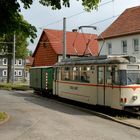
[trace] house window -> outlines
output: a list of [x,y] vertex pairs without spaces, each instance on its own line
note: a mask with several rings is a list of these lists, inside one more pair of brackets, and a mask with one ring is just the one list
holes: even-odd
[[3,58],[3,65],[7,65],[7,59],[5,58]]
[[15,76],[17,76],[17,70],[15,70]]
[[7,70],[3,70],[2,74],[3,76],[7,76]]
[[48,47],[48,42],[44,42],[43,45],[44,47]]
[[133,43],[134,51],[135,52],[139,51],[139,40],[137,39],[133,39]]
[[125,54],[127,53],[127,42],[128,41],[124,40],[122,42],[122,53]]
[[19,59],[18,61],[18,65],[22,65],[22,59]]
[[15,65],[17,65],[17,60],[15,60]]
[[18,76],[22,76],[22,70],[18,70]]
[[111,43],[107,43],[108,53],[109,55],[112,54],[112,44]]

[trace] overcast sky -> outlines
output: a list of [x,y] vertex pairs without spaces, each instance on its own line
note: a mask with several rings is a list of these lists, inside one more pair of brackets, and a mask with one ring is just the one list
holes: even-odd
[[[34,2],[30,9],[26,10],[22,8],[22,15],[23,15],[25,20],[26,20],[37,28],[38,32],[37,34],[38,36],[34,44],[29,43],[29,49],[34,51],[38,41],[43,29],[45,28],[62,30],[63,28],[63,18],[66,17],[67,21],[66,26],[66,30],[69,31],[83,25],[92,25],[97,26],[98,30],[98,32],[92,30],[92,31],[87,30],[89,31],[88,32],[99,34],[100,33],[108,27],[125,9],[136,6],[140,5],[140,0],[101,0],[101,2],[99,5],[98,10],[94,10],[90,12],[85,12],[80,2],[78,2],[75,0],[70,0],[71,7],[70,8],[66,8],[64,7],[60,10],[52,10],[51,7],[42,6],[42,5],[37,2],[40,0],[34,0]],[[87,31],[82,31],[85,32]]]

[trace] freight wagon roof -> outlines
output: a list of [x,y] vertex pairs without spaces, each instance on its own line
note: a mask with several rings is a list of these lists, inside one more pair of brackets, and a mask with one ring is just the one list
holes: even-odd
[[52,66],[39,66],[37,67],[32,67],[29,69],[33,69],[42,68],[52,68]]

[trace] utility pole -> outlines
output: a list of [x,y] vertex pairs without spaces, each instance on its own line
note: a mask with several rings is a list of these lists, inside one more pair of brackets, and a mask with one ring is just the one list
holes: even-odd
[[66,59],[66,18],[63,18],[63,59]]
[[13,67],[12,78],[12,82],[14,85],[15,77],[15,50],[16,40],[16,36],[14,32],[13,45]]

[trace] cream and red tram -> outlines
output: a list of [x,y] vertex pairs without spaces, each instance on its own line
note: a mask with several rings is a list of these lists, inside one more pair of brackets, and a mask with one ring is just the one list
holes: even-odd
[[90,57],[71,59],[67,59],[63,61],[56,64],[54,68],[53,94],[61,97],[90,104],[97,105],[108,106],[112,108],[120,109],[124,109],[128,107],[135,108],[140,108],[140,63],[136,61],[135,57],[125,56],[102,56],[98,57]]

